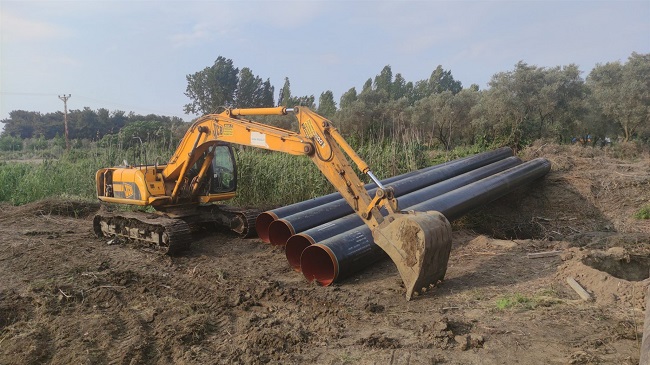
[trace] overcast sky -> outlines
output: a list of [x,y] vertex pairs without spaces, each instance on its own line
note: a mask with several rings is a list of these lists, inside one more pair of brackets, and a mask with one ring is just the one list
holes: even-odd
[[331,90],[337,102],[342,94],[353,86],[359,91],[366,80],[378,74],[385,65],[390,65],[394,74],[401,73],[408,82],[428,78],[437,65],[441,65],[466,87],[476,83],[483,89],[495,73],[512,70],[518,61],[542,67],[578,64],[585,77],[596,64],[617,61],[625,62],[632,52],[650,53],[650,0],[635,1],[294,1],[11,1],[0,0],[0,119],[8,118],[10,111],[18,109],[46,113],[64,109],[57,95],[70,94],[69,109],[99,108],[178,116],[188,121],[196,116],[183,114],[183,106],[190,100],[185,96],[186,76],[212,65],[219,55],[232,60],[237,68],[248,67],[265,81],[268,77],[276,91],[275,99],[287,76],[290,80],[292,96],[314,95],[317,101],[322,91]]

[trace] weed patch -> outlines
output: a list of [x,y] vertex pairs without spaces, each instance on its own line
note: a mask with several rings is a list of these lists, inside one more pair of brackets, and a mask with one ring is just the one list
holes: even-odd
[[645,205],[636,212],[634,216],[637,219],[650,219],[650,205]]

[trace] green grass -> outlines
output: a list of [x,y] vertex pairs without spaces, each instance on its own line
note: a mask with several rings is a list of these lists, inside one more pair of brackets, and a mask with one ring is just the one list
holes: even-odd
[[[25,153],[25,158],[32,161],[19,162],[21,155],[11,152],[11,162],[6,154],[0,155],[0,177],[0,201],[9,202],[15,206],[51,197],[75,196],[88,199],[95,199],[95,173],[99,168],[120,165],[124,159],[131,163],[166,162],[173,152],[167,148],[151,145],[146,146],[146,162],[143,154],[139,156],[131,149],[125,150],[110,145],[101,147],[94,143],[86,147],[72,150],[68,153],[60,149],[43,150],[37,155]],[[243,206],[253,206],[265,209],[289,204],[334,192],[334,188],[306,156],[296,156],[247,147],[237,147],[238,183],[238,196],[228,204]],[[385,140],[374,143],[365,143],[354,147],[357,152],[368,164],[380,179],[386,178],[478,152],[471,148],[457,149],[448,153],[426,150],[422,145],[414,143],[401,144]],[[367,176],[360,176],[364,182],[368,182]]]
[[634,216],[637,219],[650,219],[650,204],[644,206],[637,211]]
[[516,293],[511,295],[497,299],[496,304],[496,309],[503,310],[513,308],[533,309],[535,307],[533,299],[522,294]]
[[522,310],[532,310],[541,307],[548,307],[561,302],[561,300],[557,298],[557,293],[552,289],[543,289],[531,295],[527,295],[519,293],[510,294],[502,297],[496,300],[495,305],[497,310],[519,309]]

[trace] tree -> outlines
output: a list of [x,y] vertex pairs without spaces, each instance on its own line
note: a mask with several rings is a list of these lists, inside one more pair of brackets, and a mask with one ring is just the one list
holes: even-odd
[[101,108],[97,110],[98,117],[97,120],[97,124],[94,129],[96,130],[96,139],[101,139],[108,129],[111,123],[110,118],[110,114],[109,109]]
[[586,114],[584,101],[586,90],[577,65],[572,64],[562,67],[545,68],[527,64],[520,60],[513,71],[503,72],[494,75],[489,84],[490,88],[484,93],[481,107],[484,112],[482,124],[483,128],[489,124],[492,131],[497,134],[507,136],[505,142],[516,148],[535,139],[552,137],[561,142],[570,139],[570,135],[575,135],[577,127]]
[[122,129],[119,134],[122,141],[123,145],[127,146],[138,145],[142,141],[143,143],[152,142],[166,142],[171,136],[171,129],[166,124],[158,120],[151,120],[147,121],[134,121]]
[[255,100],[256,90],[260,87],[262,83],[261,79],[255,77],[250,69],[244,66],[240,72],[239,76],[239,80],[235,98],[236,102],[236,107],[242,108],[247,107],[251,107],[255,106]]
[[240,108],[255,107],[269,107],[273,106],[273,96],[274,90],[269,81],[263,82],[261,78],[254,75],[250,69],[245,67],[241,71],[239,75],[239,80],[236,92],[235,101],[235,106]]
[[34,134],[39,132],[37,129],[41,118],[41,114],[36,112],[31,112],[23,110],[14,110],[9,113],[9,118],[1,121],[5,126],[2,135],[10,135],[23,139],[31,138],[36,135]]
[[280,92],[279,96],[278,105],[290,108],[296,106],[304,106],[314,110],[315,102],[315,97],[312,95],[307,96],[295,97],[291,95],[290,84],[289,78],[285,76],[285,82]]
[[577,121],[585,118],[584,102],[586,91],[584,80],[580,77],[581,72],[576,64],[571,64],[567,66],[537,70],[543,73],[543,81],[538,92],[536,109],[538,126],[537,138],[555,137],[559,142],[570,140],[570,137],[575,135]]
[[274,88],[271,84],[269,79],[267,77],[267,80],[263,82],[261,89],[259,90],[259,94],[257,98],[260,106],[266,107],[270,107],[274,106]]
[[235,94],[238,84],[238,77],[239,69],[234,67],[232,60],[219,56],[212,66],[193,74],[186,76],[188,84],[186,90],[185,95],[191,99],[191,103],[185,105],[184,110],[186,114],[194,113],[204,114],[216,112],[220,107],[232,107],[235,103]]
[[[401,73],[395,74],[395,78],[392,84],[391,91],[391,95],[393,99],[397,100],[408,95],[408,90],[407,83],[401,74]],[[411,85],[412,88],[412,82]]]
[[[344,109],[341,109],[341,113],[337,115],[339,124],[346,132],[355,134],[361,139],[367,139],[374,140],[391,134],[393,125],[390,112],[391,108],[385,104],[389,101],[388,94],[385,90],[376,90],[369,89],[359,94],[356,99]],[[348,93],[347,97],[351,100],[350,96],[352,96],[351,89]]]
[[287,107],[302,106],[304,106],[311,109],[315,109],[315,97],[316,96],[312,95],[297,97],[291,97],[287,103]]
[[278,101],[278,105],[281,106],[289,107],[288,103],[289,104],[291,97],[290,82],[288,77],[285,77],[285,81],[283,86],[280,92]]
[[473,117],[472,111],[479,102],[482,94],[477,90],[470,88],[461,90],[459,93],[455,94],[452,100],[452,110],[454,118],[452,122],[456,124],[453,127],[455,135],[450,139],[453,141],[455,137],[459,143],[463,142],[472,145],[477,142],[476,136],[476,132],[471,124]]
[[95,129],[94,127],[98,125],[98,116],[96,112],[88,107],[84,107],[83,110],[71,110],[69,115],[70,125],[69,123],[70,128],[69,135],[70,139],[93,139],[96,135]]
[[324,92],[320,95],[318,108],[317,112],[322,115],[328,118],[333,117],[336,111],[336,103],[334,99],[332,91],[329,90]]
[[15,137],[7,134],[8,135],[2,135],[0,138],[0,151],[18,151],[22,150],[23,146],[23,142],[19,137]]
[[340,101],[340,105],[341,109],[346,109],[352,106],[352,105],[357,99],[357,93],[356,88],[352,87],[346,92],[342,95]]
[[428,135],[431,140],[435,139],[441,143],[447,150],[451,149],[456,143],[460,143],[463,137],[468,137],[472,143],[475,136],[470,125],[471,121],[471,117],[470,113],[472,109],[478,102],[480,96],[478,92],[468,89],[455,94],[448,89],[440,93],[435,93],[417,102],[414,108],[412,124],[424,131]]
[[429,86],[428,80],[421,80],[416,82],[413,88],[413,91],[411,95],[411,104],[413,104],[419,100],[423,99],[430,95]]
[[429,79],[429,93],[440,93],[446,91],[450,91],[454,94],[456,94],[462,90],[462,84],[460,81],[456,81],[453,77],[450,70],[444,70],[441,65],[438,65],[436,69],[432,73]]
[[126,112],[119,110],[116,110],[111,113],[111,121],[106,132],[106,134],[110,134],[117,133],[127,122]]
[[522,147],[522,141],[534,127],[534,121],[537,117],[537,112],[539,108],[539,92],[544,84],[544,75],[543,70],[520,61],[515,66],[514,71],[502,72],[494,75],[489,83],[490,88],[485,95],[487,117],[499,134],[507,136],[505,142],[518,149]]
[[382,70],[379,75],[376,76],[374,80],[374,90],[386,92],[390,97],[392,90],[393,74],[390,65],[386,65]]
[[625,141],[629,141],[637,132],[650,130],[650,54],[644,54],[632,53],[625,65],[617,61],[596,66],[588,76],[587,83],[591,90],[592,94],[604,117],[610,118],[619,128],[623,135]]
[[362,89],[361,93],[368,92],[372,90],[372,84],[373,86],[372,80],[370,77],[364,84],[362,88]]

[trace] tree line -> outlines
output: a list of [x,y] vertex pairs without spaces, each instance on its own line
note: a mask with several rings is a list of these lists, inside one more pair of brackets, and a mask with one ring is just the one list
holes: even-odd
[[[577,65],[540,67],[520,61],[510,70],[493,75],[486,90],[481,90],[476,84],[465,87],[440,65],[433,70],[429,78],[417,81],[408,81],[399,73],[394,74],[390,65],[385,66],[376,76],[367,79],[359,92],[354,86],[346,91],[336,103],[332,90],[321,92],[317,104],[315,95],[296,96],[292,94],[289,78],[285,78],[283,86],[275,97],[275,87],[248,68],[238,69],[230,59],[219,56],[213,65],[186,77],[187,83],[185,94],[191,101],[183,107],[186,113],[205,114],[232,107],[306,106],[331,119],[346,136],[366,141],[391,140],[417,142],[432,148],[450,149],[462,145],[505,145],[520,148],[540,138],[565,144],[576,139],[595,143],[607,137],[624,141],[637,140],[646,143],[650,141],[650,54],[632,53],[625,62],[616,61],[596,65],[585,77]],[[110,112],[106,109],[92,110],[71,110],[68,117],[70,137],[94,140],[117,133],[130,125],[133,132],[155,134],[173,133],[173,126],[181,124],[179,118],[151,115],[144,116],[120,111]],[[63,135],[63,116],[61,112],[42,114],[37,112],[13,111],[5,122],[3,137],[26,138],[42,137],[48,139]],[[285,119],[267,118],[264,122],[291,129]]]
[[[86,108],[69,110],[68,115],[68,125],[69,139],[77,142],[79,146],[82,140],[95,141],[120,139],[127,146],[136,142],[133,138],[137,137],[145,141],[151,140],[170,141],[174,138],[178,139],[179,135],[177,129],[181,128],[180,137],[185,130],[180,126],[184,124],[182,118],[152,114],[144,115],[118,110],[113,111],[103,108],[96,110]],[[46,141],[54,141],[56,145],[65,146],[64,113],[60,111],[44,114],[39,112],[19,110],[9,112],[9,118],[2,120],[5,124],[3,133],[0,137],[0,150],[20,150],[24,140],[29,140],[29,147],[40,149],[47,147]]]

